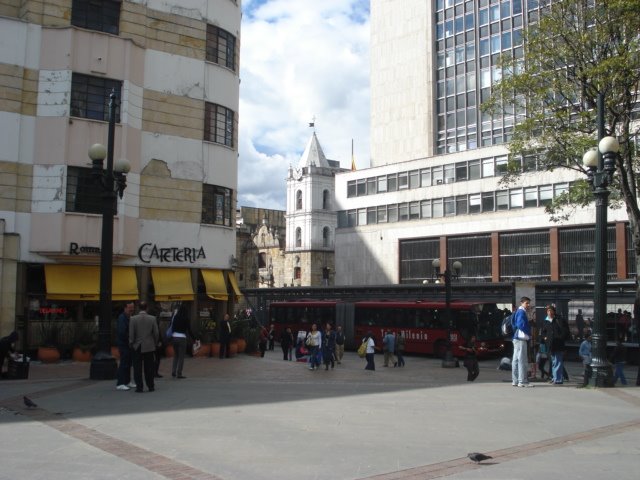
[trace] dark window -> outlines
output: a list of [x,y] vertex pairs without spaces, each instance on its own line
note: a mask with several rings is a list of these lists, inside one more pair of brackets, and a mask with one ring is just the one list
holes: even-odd
[[432,279],[433,275],[432,260],[439,257],[439,248],[440,242],[438,238],[428,238],[430,239],[408,240],[400,241],[400,283],[421,283],[425,280]]
[[491,249],[491,235],[475,235],[477,236],[455,237],[447,238],[447,247],[450,266],[456,260],[461,262],[463,266],[459,276],[458,281],[470,281],[491,282],[491,262],[492,258]]
[[97,179],[91,174],[91,168],[75,167],[69,166],[67,169],[67,180],[66,201],[65,212],[94,213],[100,215],[103,211],[101,204],[101,195],[97,183]]
[[533,232],[525,232],[507,233],[501,234],[499,239],[500,257],[500,281],[515,281],[519,280],[542,281],[550,279],[550,237],[548,231]]
[[299,267],[295,267],[294,270],[294,278],[299,280],[300,278],[301,280],[301,268]]
[[296,210],[301,210],[302,208],[302,191],[300,190],[299,189],[296,193]]
[[227,188],[207,184],[203,184],[202,219],[202,224],[211,224],[228,226],[232,226],[232,190]]
[[213,25],[207,24],[206,53],[206,60],[219,64],[235,71],[235,47],[236,41],[235,37],[226,31]]
[[326,210],[330,209],[330,194],[329,190],[324,190],[323,193],[323,209]]
[[204,140],[213,142],[232,147],[234,146],[234,112],[220,105],[206,102],[205,105],[205,113]]
[[330,245],[330,231],[329,227],[324,227],[323,230],[323,247],[329,247]]
[[[592,281],[594,277],[595,249],[595,227],[584,227],[580,228],[559,229],[560,279],[564,281]],[[614,225],[607,225],[607,245],[606,249],[607,265],[607,279],[613,279],[617,278],[616,265],[616,233]]]
[[121,81],[75,73],[73,73],[72,78],[70,112],[71,116],[105,121],[109,121],[109,104],[111,91],[115,89],[116,99],[116,122],[120,123],[120,117]]
[[121,0],[73,0],[72,5],[72,9],[71,24],[79,27],[118,35],[119,31],[119,21]]

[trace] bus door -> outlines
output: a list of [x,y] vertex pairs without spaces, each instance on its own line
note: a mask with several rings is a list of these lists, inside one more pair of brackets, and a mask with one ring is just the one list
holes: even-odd
[[358,347],[353,343],[354,334],[354,310],[355,312],[354,304],[350,302],[340,302],[336,304],[336,326],[338,325],[342,326],[345,337],[345,349],[354,349]]

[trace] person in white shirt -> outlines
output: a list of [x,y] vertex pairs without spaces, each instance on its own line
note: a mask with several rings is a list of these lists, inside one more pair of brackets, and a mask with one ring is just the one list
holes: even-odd
[[366,354],[366,359],[367,363],[364,370],[370,370],[375,371],[375,364],[374,360],[375,348],[375,342],[373,336],[373,334],[370,330],[362,341],[367,343]]

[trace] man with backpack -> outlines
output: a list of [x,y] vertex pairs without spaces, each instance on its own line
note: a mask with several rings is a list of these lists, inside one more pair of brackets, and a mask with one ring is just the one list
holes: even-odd
[[512,316],[513,334],[512,338],[513,346],[512,371],[512,385],[520,387],[532,387],[528,380],[528,360],[527,343],[531,336],[531,330],[527,314],[531,302],[530,298],[523,296],[520,300],[520,306]]

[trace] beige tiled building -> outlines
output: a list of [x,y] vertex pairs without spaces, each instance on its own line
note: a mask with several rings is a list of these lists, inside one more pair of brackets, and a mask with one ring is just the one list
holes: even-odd
[[[235,296],[235,280],[230,259],[235,253],[235,204],[237,187],[240,29],[241,3],[235,0],[143,0],[90,2],[86,0],[0,0],[0,249],[0,335],[14,328],[16,316],[26,315],[35,322],[54,312],[65,321],[92,320],[97,312],[96,276],[98,272],[102,215],[99,188],[91,173],[88,149],[93,143],[107,143],[109,93],[114,90],[117,100],[113,158],[126,158],[131,164],[123,197],[118,199],[114,225],[114,300],[148,299],[160,312],[176,300],[191,301],[194,323],[199,315],[221,315]],[[118,292],[118,278],[136,281],[135,292]],[[84,278],[81,288],[70,280]]]

